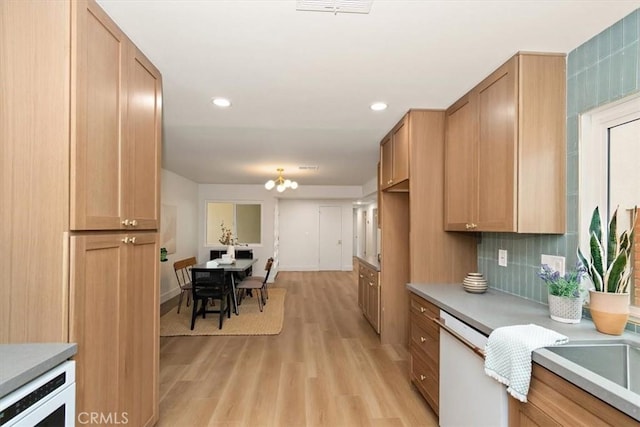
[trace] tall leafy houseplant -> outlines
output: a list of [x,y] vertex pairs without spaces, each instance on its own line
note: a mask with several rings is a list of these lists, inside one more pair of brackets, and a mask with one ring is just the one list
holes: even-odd
[[618,208],[613,214],[608,225],[607,235],[604,234],[599,210],[597,206],[593,212],[589,228],[589,258],[585,256],[579,248],[578,255],[580,260],[587,269],[587,275],[591,280],[595,289],[590,291],[590,309],[592,317],[598,331],[613,335],[620,335],[624,329],[629,315],[629,286],[631,279],[631,252],[633,244],[634,227],[637,215],[637,207],[633,209],[631,227],[618,235]]

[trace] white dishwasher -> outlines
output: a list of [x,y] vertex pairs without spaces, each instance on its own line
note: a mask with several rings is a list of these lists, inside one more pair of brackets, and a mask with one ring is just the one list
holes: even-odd
[[505,386],[485,374],[483,352],[487,341],[487,337],[444,311],[440,311],[440,348],[439,423],[441,427],[499,427],[508,425],[508,397]]

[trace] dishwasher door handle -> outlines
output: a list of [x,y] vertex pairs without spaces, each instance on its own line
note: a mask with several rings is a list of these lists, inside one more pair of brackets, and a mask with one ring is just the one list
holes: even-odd
[[444,323],[440,319],[434,318],[430,319],[439,326],[439,327],[447,332],[460,342],[469,348],[475,353],[484,359],[485,358],[485,354],[484,350],[477,346],[473,344],[465,338],[450,328]]

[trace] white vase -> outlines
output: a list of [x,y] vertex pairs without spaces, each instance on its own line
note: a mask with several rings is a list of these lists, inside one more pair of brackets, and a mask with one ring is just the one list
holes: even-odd
[[548,296],[549,310],[551,319],[563,323],[579,323],[582,316],[582,298],[578,297],[562,297],[549,294]]
[[233,259],[235,259],[235,247],[232,245],[228,245],[227,250],[227,254]]

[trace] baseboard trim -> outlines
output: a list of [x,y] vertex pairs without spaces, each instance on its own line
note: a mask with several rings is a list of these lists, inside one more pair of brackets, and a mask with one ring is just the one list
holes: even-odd
[[172,289],[160,295],[160,303],[162,304],[179,295],[181,291],[179,287],[176,287]]

